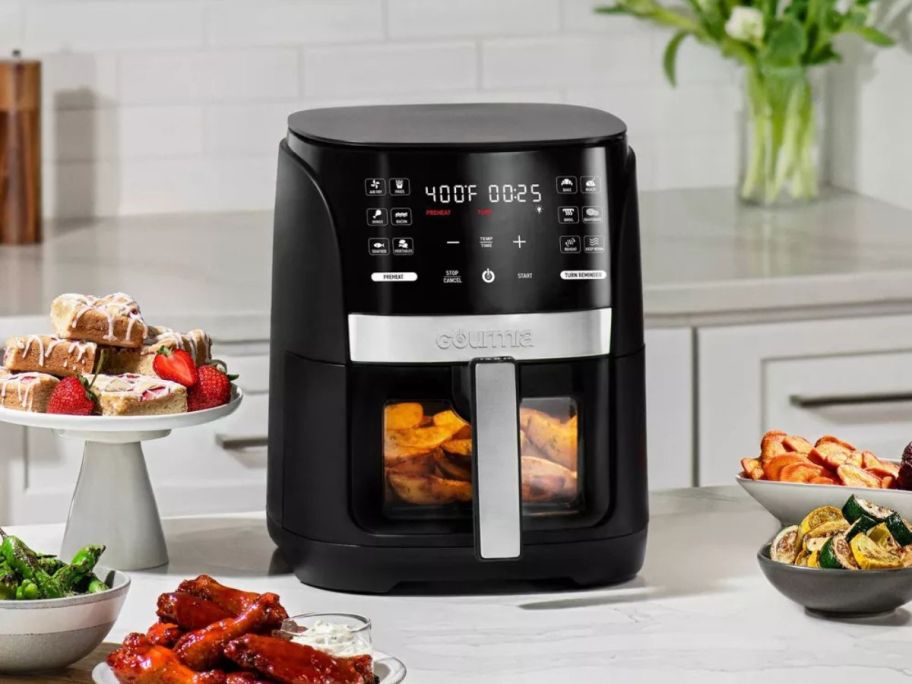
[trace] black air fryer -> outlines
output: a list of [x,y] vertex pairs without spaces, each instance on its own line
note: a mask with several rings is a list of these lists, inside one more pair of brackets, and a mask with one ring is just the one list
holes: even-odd
[[625,124],[608,113],[579,107],[530,103],[332,108],[292,114],[287,137],[280,145],[275,221],[268,488],[268,522],[271,535],[303,583],[339,590],[385,592],[405,583],[567,579],[584,586],[622,581],[636,574],[643,563],[648,516],[647,505],[642,297],[634,155],[627,145]]

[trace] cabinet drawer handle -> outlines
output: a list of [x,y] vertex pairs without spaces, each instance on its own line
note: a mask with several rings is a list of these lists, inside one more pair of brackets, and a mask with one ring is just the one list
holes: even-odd
[[268,436],[229,436],[221,434],[216,434],[215,439],[218,446],[226,450],[237,451],[243,450],[260,449],[268,446]]
[[792,395],[789,400],[792,405],[800,408],[813,409],[830,407],[888,403],[895,403],[912,402],[912,392],[903,392],[872,394],[842,395]]

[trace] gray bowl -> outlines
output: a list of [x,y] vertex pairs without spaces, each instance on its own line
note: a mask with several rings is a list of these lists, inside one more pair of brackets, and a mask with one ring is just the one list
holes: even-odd
[[912,600],[912,568],[885,570],[842,570],[811,568],[776,562],[770,558],[770,545],[766,544],[757,554],[761,569],[768,580],[782,594],[813,612],[843,617],[872,615],[890,612]]
[[106,592],[64,598],[29,601],[0,601],[0,672],[7,673],[38,672],[63,668],[85,657],[101,644],[118,617],[130,585],[130,578],[121,572],[98,566],[95,573],[112,587]]

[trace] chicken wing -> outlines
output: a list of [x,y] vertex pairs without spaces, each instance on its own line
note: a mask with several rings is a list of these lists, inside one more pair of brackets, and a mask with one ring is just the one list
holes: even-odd
[[245,669],[252,669],[281,684],[324,684],[328,682],[335,684],[366,684],[374,682],[372,674],[367,675],[356,667],[352,659],[338,659],[311,647],[270,636],[248,634],[228,643],[224,651],[226,657]]
[[150,644],[171,648],[179,639],[184,634],[184,630],[178,625],[166,622],[160,622],[151,626],[145,635]]
[[238,613],[227,610],[214,602],[189,593],[179,592],[161,594],[158,599],[156,614],[162,619],[178,625],[185,630],[191,631],[200,629],[220,620],[230,617],[235,617]]
[[[259,593],[247,592],[224,586],[208,575],[201,575],[195,579],[183,581],[178,588],[178,592],[188,593],[198,597],[212,602],[233,615],[238,616],[260,597]],[[288,618],[288,614],[279,602],[268,607],[268,623],[264,628],[275,629],[281,627],[281,622]]]
[[225,684],[226,675],[221,671],[195,672],[182,664],[171,650],[151,643],[141,633],[128,636],[121,648],[109,654],[107,661],[120,684]]
[[272,680],[264,679],[254,673],[248,672],[236,672],[227,675],[226,684],[272,684]]
[[279,604],[279,598],[276,594],[266,593],[259,596],[244,610],[236,617],[227,618],[213,623],[204,628],[186,634],[174,645],[174,652],[182,663],[194,670],[200,671],[214,668],[221,659],[224,648],[228,642],[250,632],[261,631],[269,625],[276,608]]

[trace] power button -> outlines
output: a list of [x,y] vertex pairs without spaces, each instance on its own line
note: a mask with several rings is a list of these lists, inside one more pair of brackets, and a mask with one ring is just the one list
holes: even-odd
[[495,281],[495,273],[489,268],[484,270],[481,277],[484,282],[489,284]]

